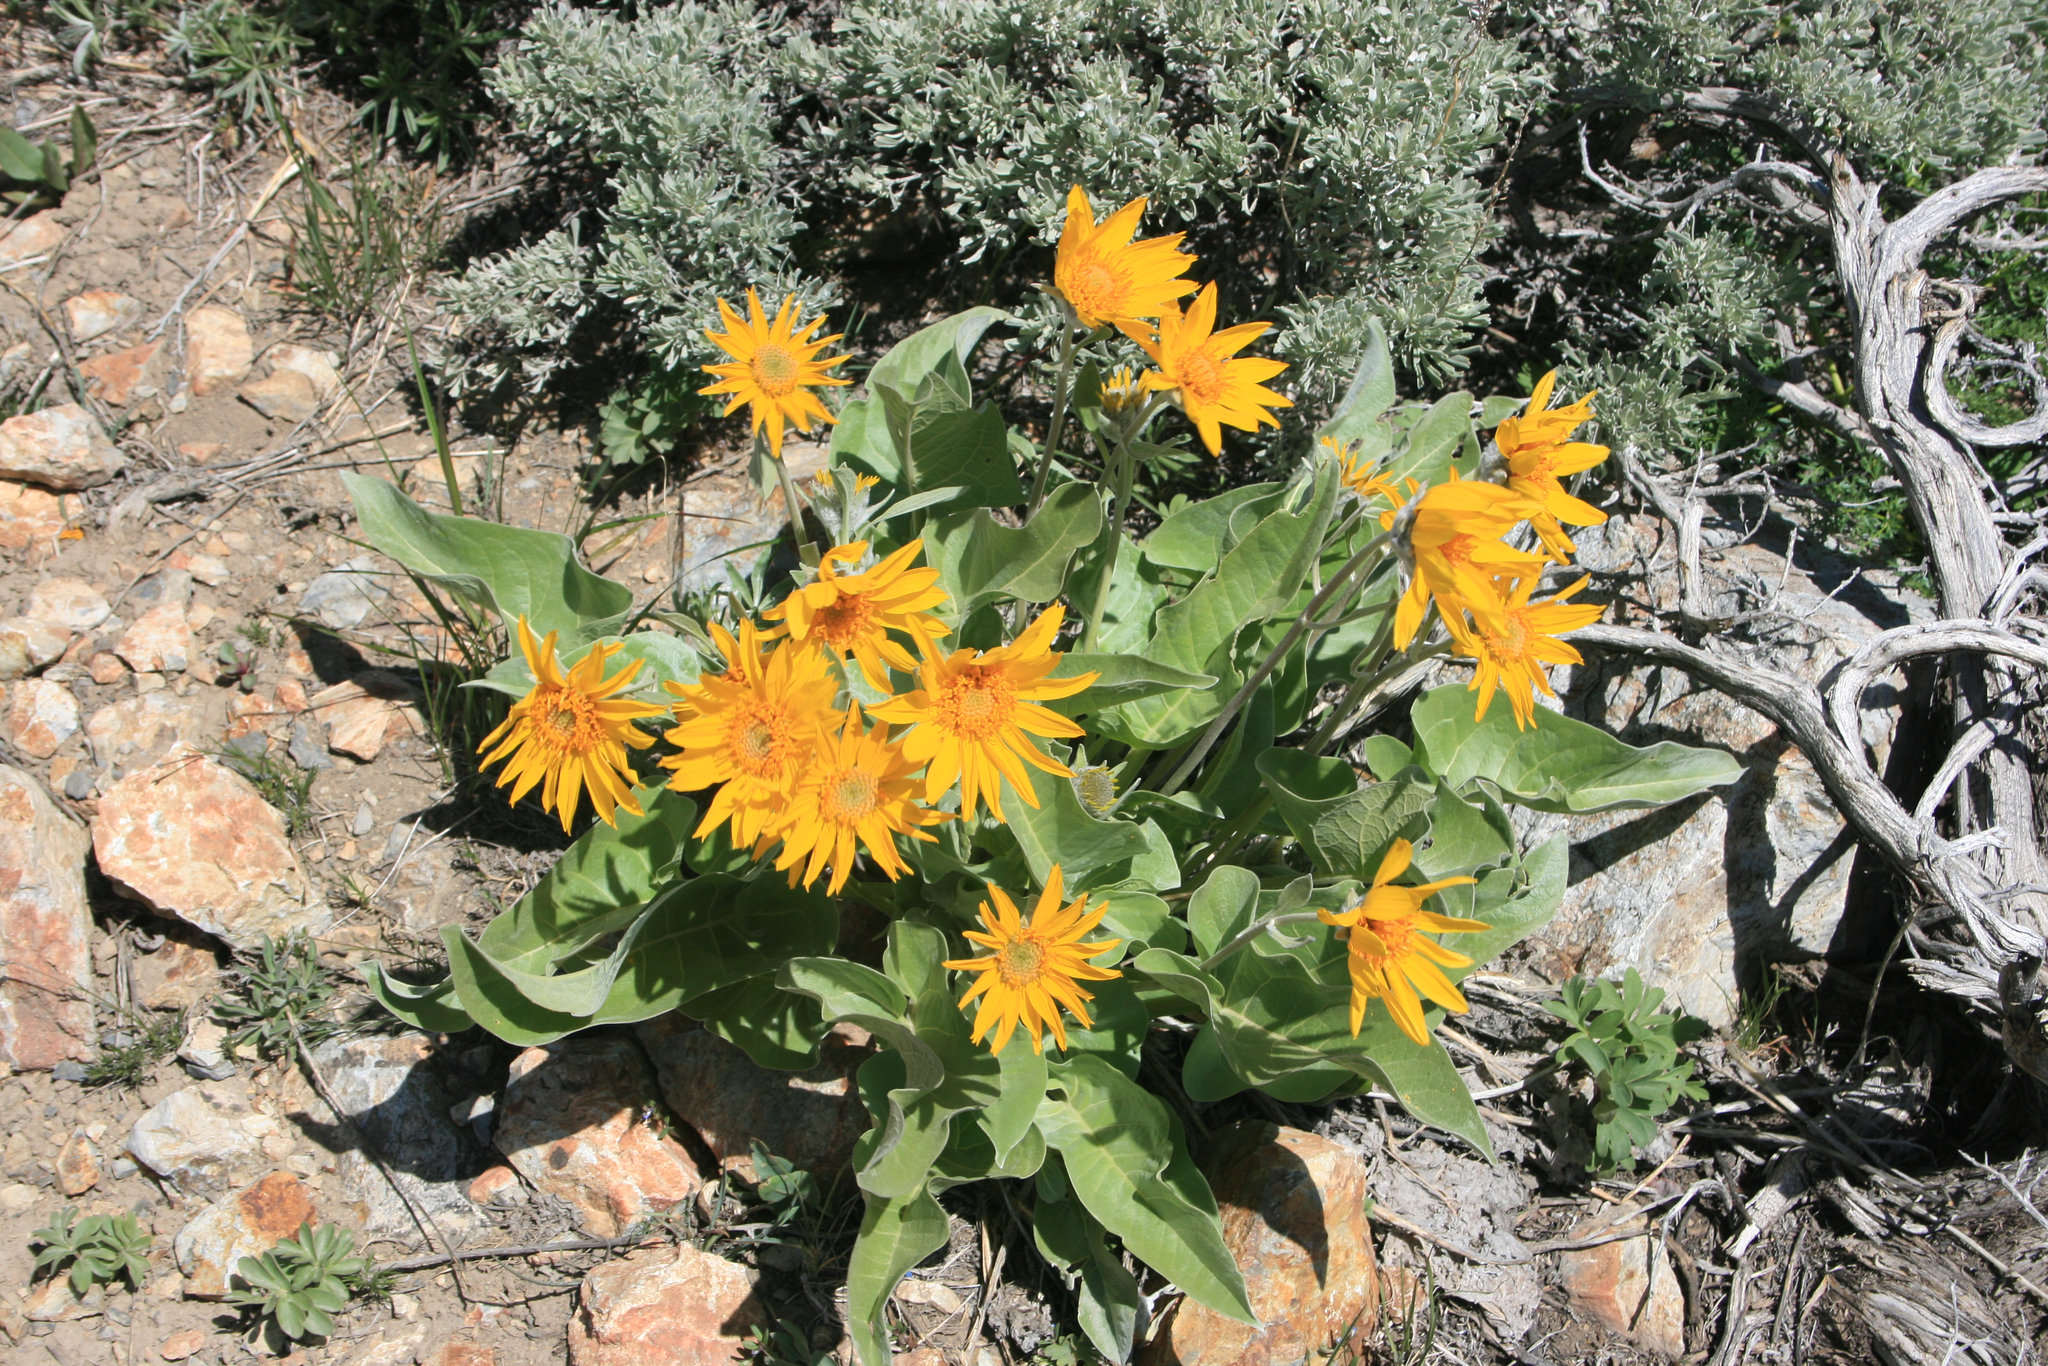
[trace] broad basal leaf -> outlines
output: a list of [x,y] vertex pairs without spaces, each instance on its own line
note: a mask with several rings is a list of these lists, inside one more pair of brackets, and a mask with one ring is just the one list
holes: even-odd
[[952,599],[940,612],[955,627],[982,605],[1011,599],[1047,603],[1059,596],[1073,554],[1097,538],[1103,516],[1098,493],[1088,485],[1068,484],[1055,490],[1028,523],[1019,529],[1003,525],[981,509],[935,519],[924,526],[927,562],[940,570],[942,583]]
[[538,635],[556,631],[566,636],[585,624],[620,615],[632,608],[632,590],[584,569],[568,536],[426,511],[385,480],[346,472],[341,476],[351,495],[365,540],[400,564],[510,623],[523,614]]
[[1416,761],[1457,788],[1476,778],[1489,780],[1514,802],[1547,812],[1588,812],[1663,805],[1733,782],[1742,773],[1740,763],[1726,751],[1662,742],[1638,749],[1597,728],[1540,708],[1531,727],[1518,731],[1511,708],[1496,703],[1482,722],[1473,720],[1473,695],[1458,685],[1445,685],[1426,694],[1412,707]]

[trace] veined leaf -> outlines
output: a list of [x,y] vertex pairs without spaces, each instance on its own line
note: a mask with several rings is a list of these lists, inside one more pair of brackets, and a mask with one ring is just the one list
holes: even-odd
[[[1113,1363],[1127,1360],[1133,1345],[1142,1302],[1135,1279],[1105,1244],[1102,1227],[1073,1197],[1063,1167],[1051,1180],[1042,1169],[1033,1210],[1034,1240],[1044,1258],[1077,1278],[1077,1316],[1083,1330],[1098,1353]],[[1061,1161],[1053,1156],[1048,1164]]]
[[816,1064],[819,1044],[828,1029],[814,1000],[782,989],[773,976],[763,974],[693,997],[688,1011],[711,1032],[744,1049],[754,1063],[764,1067],[790,1071],[803,1070]]
[[1039,804],[1035,809],[1016,799],[1006,803],[1009,831],[1021,850],[1039,887],[1044,885],[1054,863],[1061,864],[1069,895],[1092,882],[1141,882],[1154,892],[1178,887],[1179,875],[1171,843],[1153,821],[1137,822],[1122,817],[1098,817],[1082,805],[1070,779],[1043,772],[1034,766],[1026,768]]
[[1209,1309],[1247,1323],[1256,1323],[1241,1275],[1225,1243],[1214,1197],[1187,1153],[1176,1122],[1159,1100],[1102,1058],[1082,1054],[1052,1066],[1053,1089],[1039,1109],[1038,1126],[1049,1146],[1059,1152],[1074,1192],[1089,1213],[1139,1257]]
[[924,526],[927,562],[941,571],[941,582],[952,599],[940,613],[955,627],[982,605],[1010,599],[1047,603],[1059,596],[1073,554],[1094,541],[1102,527],[1100,499],[1091,485],[1067,484],[1055,490],[1028,523],[1019,529],[1002,525],[982,509],[935,519]]
[[990,327],[1013,318],[1003,310],[982,306],[962,311],[925,327],[895,345],[874,366],[867,376],[868,386],[887,385],[907,394],[915,392],[922,380],[935,373],[950,355],[956,365],[964,366]]
[[905,1273],[925,1257],[947,1243],[948,1219],[928,1190],[921,1188],[895,1200],[865,1193],[865,1212],[847,1267],[847,1327],[863,1366],[889,1366],[892,1360],[885,1314],[887,1302]]
[[1378,420],[1394,405],[1396,398],[1395,378],[1384,328],[1378,317],[1366,319],[1367,345],[1365,353],[1346,392],[1329,419],[1317,432],[1319,438],[1329,437],[1340,445],[1369,441],[1385,432]]
[[1731,783],[1742,774],[1739,762],[1725,751],[1664,742],[1638,749],[1595,727],[1542,709],[1530,729],[1518,731],[1511,709],[1495,704],[1484,721],[1473,721],[1474,702],[1469,691],[1455,684],[1436,688],[1416,701],[1412,710],[1417,762],[1458,788],[1475,778],[1490,781],[1515,802],[1541,811],[1588,812],[1664,805]]
[[1319,868],[1328,874],[1353,876],[1369,882],[1377,871],[1378,861],[1395,838],[1419,839],[1428,826],[1427,812],[1434,793],[1430,786],[1402,778],[1361,787],[1346,763],[1276,748],[1259,757],[1258,768],[1284,820]]
[[371,545],[410,570],[509,622],[523,614],[538,635],[557,630],[566,636],[584,624],[619,615],[632,607],[632,590],[583,568],[567,536],[426,511],[385,480],[345,472],[342,478],[351,495],[364,537]]
[[1168,514],[1141,545],[1145,558],[1155,565],[1205,574],[1216,567],[1231,543],[1227,534],[1233,516],[1240,507],[1279,496],[1286,486],[1270,482],[1236,487],[1209,498],[1191,503]]

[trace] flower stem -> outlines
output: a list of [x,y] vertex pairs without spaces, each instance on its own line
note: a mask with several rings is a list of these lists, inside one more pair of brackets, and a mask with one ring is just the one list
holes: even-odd
[[1109,550],[1104,562],[1082,640],[1082,651],[1094,651],[1097,647],[1102,623],[1120,555],[1123,538],[1122,526],[1134,483],[1135,459],[1128,451],[1126,442],[1119,441],[1115,449],[1110,468],[1115,482],[1108,521]]
[[817,547],[806,539],[802,521],[802,505],[798,497],[794,481],[785,463],[779,454],[771,451],[768,457],[777,472],[794,541],[801,561],[813,569],[821,562]]
[[1311,629],[1317,627],[1317,615],[1365,564],[1384,553],[1391,533],[1383,533],[1369,541],[1338,569],[1306,606],[1279,643],[1257,667],[1160,788],[1161,796],[1170,796],[1179,791],[1256,690]]
[[1264,933],[1281,925],[1319,921],[1319,913],[1311,910],[1270,915],[1255,921],[1199,964],[1202,971],[1209,972]]
[[1071,394],[1071,384],[1077,345],[1075,324],[1069,323],[1063,326],[1056,378],[1054,403],[1044,451],[1036,471],[1025,514],[1027,520],[1037,511],[1044,499],[1051,469],[1059,447]]

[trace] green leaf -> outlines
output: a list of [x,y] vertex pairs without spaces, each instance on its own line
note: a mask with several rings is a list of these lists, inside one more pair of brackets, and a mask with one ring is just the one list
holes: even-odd
[[1412,478],[1432,486],[1447,481],[1452,460],[1471,433],[1472,394],[1459,390],[1441,398],[1420,417],[1410,431],[1405,449],[1397,452],[1390,463],[1390,476],[1398,481]]
[[1048,1076],[1046,1059],[1041,1053],[1020,1044],[1005,1048],[997,1057],[999,1069],[999,1096],[995,1102],[979,1112],[977,1122],[990,1141],[999,1160],[1009,1154],[1032,1130],[1038,1108],[1045,1095]]
[[1278,483],[1261,483],[1236,487],[1216,496],[1191,503],[1168,514],[1141,545],[1145,558],[1155,565],[1185,570],[1204,575],[1214,569],[1232,543],[1228,535],[1232,517],[1239,508],[1262,499],[1277,499],[1286,487]]
[[1050,709],[1071,718],[1124,703],[1179,690],[1204,690],[1213,688],[1217,681],[1213,675],[1188,672],[1164,665],[1137,654],[1067,653],[1048,677],[1055,679],[1072,678],[1092,671],[1101,675],[1085,689],[1071,697],[1042,703]]
[[1664,742],[1636,748],[1593,726],[1542,709],[1530,729],[1518,731],[1511,708],[1497,704],[1484,721],[1473,721],[1473,700],[1465,688],[1454,684],[1433,689],[1414,704],[1411,714],[1416,740],[1416,761],[1457,788],[1474,779],[1489,780],[1516,803],[1546,812],[1590,812],[1665,805],[1735,781],[1742,772],[1739,762],[1725,751]]
[[690,1013],[715,1034],[744,1049],[754,1063],[764,1067],[794,1072],[816,1064],[818,1046],[827,1029],[816,1001],[781,989],[773,976],[762,975],[699,995],[690,1002]]
[[1409,746],[1394,736],[1376,734],[1366,738],[1363,744],[1364,755],[1368,767],[1375,777],[1382,781],[1389,781],[1413,762],[1413,755]]
[[1173,668],[1216,675],[1219,685],[1205,690],[1182,690],[1125,704],[1099,717],[1096,729],[1125,741],[1159,749],[1187,738],[1218,715],[1237,683],[1226,653],[1242,632],[1289,604],[1318,558],[1339,487],[1332,470],[1325,465],[1299,503],[1285,498],[1223,557],[1213,576],[1158,613],[1146,657]]
[[1071,483],[1055,490],[1036,514],[1021,529],[1004,526],[982,509],[936,519],[925,526],[927,562],[941,571],[941,582],[953,599],[939,613],[954,627],[982,605],[1012,599],[1030,602],[1050,602],[1060,594],[1073,554],[1094,541],[1103,526],[1100,499],[1092,486]]
[[1057,1179],[1049,1181],[1041,1172],[1033,1215],[1034,1242],[1046,1260],[1077,1277],[1077,1316],[1082,1330],[1100,1355],[1113,1363],[1127,1360],[1133,1345],[1142,1300],[1135,1279],[1105,1244],[1102,1227],[1078,1202],[1065,1194],[1069,1185],[1062,1170]]
[[1366,321],[1367,341],[1366,351],[1347,391],[1328,420],[1317,432],[1319,438],[1327,437],[1342,445],[1369,439],[1376,434],[1380,418],[1396,401],[1394,370],[1383,325],[1377,317]]
[[909,395],[950,356],[956,364],[964,366],[989,328],[1000,322],[1013,321],[1011,315],[994,307],[981,306],[969,309],[928,325],[896,345],[875,364],[866,379],[870,388],[883,384]]
[[622,614],[633,606],[631,589],[592,573],[578,562],[573,541],[561,534],[499,525],[474,519],[429,512],[385,480],[344,472],[341,478],[350,492],[364,537],[371,545],[412,571],[510,623],[523,614],[538,635],[557,630],[566,636],[582,625]]
[[43,159],[39,148],[10,126],[0,126],[0,173],[11,179],[40,184],[43,174]]
[[1426,846],[1416,851],[1414,864],[1427,881],[1497,866],[1511,859],[1514,852],[1512,828],[1504,832],[1490,821],[1482,803],[1465,800],[1440,779],[1428,806],[1430,836]]
[[1060,1153],[1073,1190],[1087,1211],[1137,1256],[1206,1307],[1242,1322],[1256,1323],[1238,1269],[1226,1245],[1213,1195],[1189,1158],[1176,1121],[1160,1101],[1104,1059],[1082,1054],[1052,1067],[1053,1089],[1039,1109],[1038,1125],[1049,1146]]
[[1170,890],[1180,882],[1171,843],[1153,821],[1138,822],[1120,817],[1099,818],[1082,805],[1071,780],[1028,765],[1027,771],[1040,806],[1034,809],[1015,797],[1004,805],[1009,818],[1007,828],[1024,855],[1036,884],[1043,887],[1055,862],[1062,867],[1069,895],[1086,885],[1133,880],[1145,882],[1150,890]]
[[460,1033],[476,1024],[457,1001],[453,979],[446,978],[424,987],[391,979],[377,962],[365,960],[362,969],[372,995],[391,1014],[417,1029],[432,1033]]
[[1257,915],[1257,901],[1260,885],[1257,876],[1247,869],[1233,865],[1223,865],[1213,870],[1207,880],[1190,898],[1188,909],[1188,926],[1198,950],[1203,957],[1214,954],[1230,939],[1250,925]]
[[783,988],[815,999],[827,1021],[853,1023],[882,1039],[900,1054],[905,1077],[900,1084],[922,1092],[936,1087],[944,1079],[944,1068],[937,1054],[918,1035],[908,1016],[909,1003],[901,988],[886,975],[865,966],[834,957],[793,958],[778,971],[778,980]]
[[[1510,869],[1486,875],[1473,895],[1474,907],[1453,913],[1482,919],[1491,926],[1487,931],[1455,936],[1448,943],[1475,961],[1475,968],[1451,972],[1454,980],[1477,970],[1549,922],[1555,916],[1567,888],[1569,838],[1560,832],[1521,860],[1519,875]],[[1526,885],[1513,895],[1496,900],[1495,879],[1509,886],[1526,877]]]
[[903,1276],[922,1259],[947,1244],[948,1218],[927,1189],[921,1189],[894,1200],[866,1193],[864,1215],[847,1267],[847,1327],[863,1366],[889,1366],[892,1360],[886,1318],[886,1304]]
[[980,408],[938,412],[920,406],[908,427],[903,459],[907,487],[921,491],[949,486],[964,491],[955,498],[983,507],[1006,507],[1023,501],[1024,493],[1008,443],[1008,428],[1000,412],[991,405]]
[[1360,788],[1347,763],[1289,750],[1272,750],[1261,756],[1257,766],[1284,820],[1317,866],[1328,874],[1372,880],[1386,851],[1396,837],[1418,840],[1428,827],[1427,809],[1434,794],[1430,786],[1401,778]]

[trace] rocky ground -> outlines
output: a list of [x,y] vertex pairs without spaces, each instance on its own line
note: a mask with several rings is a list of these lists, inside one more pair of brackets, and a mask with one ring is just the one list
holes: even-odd
[[[354,541],[342,470],[397,480],[430,506],[449,502],[406,358],[405,327],[435,325],[416,298],[349,324],[306,307],[300,165],[261,142],[235,148],[184,94],[141,78],[82,93],[49,70],[11,93],[17,127],[96,99],[101,170],[0,236],[0,383],[38,400],[0,430],[0,1063],[0,1356],[25,1362],[225,1362],[266,1355],[353,1366],[792,1362],[844,1356],[834,1298],[857,1213],[844,1166],[865,1119],[849,1082],[866,1041],[837,1035],[812,1073],[772,1074],[681,1018],[520,1051],[483,1036],[410,1033],[368,1005],[355,966],[431,960],[441,926],[475,927],[527,889],[560,849],[559,831],[475,796],[449,694],[416,665],[456,649],[406,582]],[[1498,1166],[1367,1098],[1319,1108],[1250,1100],[1182,1106],[1266,1326],[1253,1333],[1154,1291],[1147,1363],[1293,1363],[1316,1359],[1488,1362],[2032,1361],[2048,1263],[2025,1147],[2044,1113],[2030,1082],[2003,1079],[1981,1025],[1945,1018],[1874,972],[1869,917],[1887,903],[1803,761],[1758,720],[1669,678],[1591,664],[1565,688],[1572,707],[1628,734],[1727,744],[1749,767],[1737,789],[1675,810],[1579,822],[1566,911],[1518,960],[1474,981],[1475,1013],[1444,1032],[1487,1110]],[[593,507],[584,495],[589,434],[534,426],[455,440],[461,496],[503,522],[580,533],[592,565],[652,595],[699,580],[777,521],[727,452],[707,451]],[[1564,975],[1638,967],[1719,1030],[1698,1052],[1713,1098],[1672,1117],[1636,1175],[1589,1181],[1541,1068],[1561,1031],[1539,1005]],[[956,1237],[896,1292],[902,1362],[1072,1362],[1072,1303],[1009,1202],[985,1193],[952,1198]],[[1867,634],[1919,611],[1897,584],[1791,547],[1782,522],[1753,535],[1735,506],[1707,524],[1714,598],[1788,665],[1816,674]],[[339,1224],[388,1272],[320,1344],[267,1343],[225,1297],[235,1266],[306,1222]],[[322,1019],[230,1056],[220,1007],[251,998],[251,951],[294,932],[310,936],[333,997]],[[80,1298],[32,1269],[33,1235],[59,1212],[133,1214],[152,1238],[146,1277]],[[1670,528],[1640,515],[1583,539],[1584,561],[1624,605],[1669,609]],[[813,1174],[818,1193],[787,1202],[762,1185],[755,1144]],[[1873,692],[1870,743],[1911,764],[1910,728]],[[472,179],[432,189],[451,224],[496,192]],[[1152,1080],[1172,1096],[1177,1041],[1161,1035]]]

